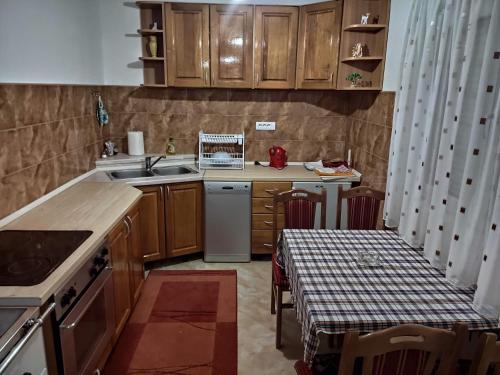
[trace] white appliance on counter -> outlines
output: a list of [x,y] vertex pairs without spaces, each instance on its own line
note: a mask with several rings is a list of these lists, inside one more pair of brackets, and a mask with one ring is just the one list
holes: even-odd
[[[336,229],[338,196],[339,186],[342,186],[342,189],[346,190],[351,188],[351,182],[341,181],[343,182],[329,181],[325,181],[323,182],[293,182],[292,189],[301,189],[312,192],[319,193],[323,187],[326,191],[327,196],[326,219],[326,229]],[[347,203],[344,199],[342,203],[341,225],[341,229],[347,228]],[[315,224],[315,228],[319,230],[320,224],[321,205],[319,204],[316,209]]]

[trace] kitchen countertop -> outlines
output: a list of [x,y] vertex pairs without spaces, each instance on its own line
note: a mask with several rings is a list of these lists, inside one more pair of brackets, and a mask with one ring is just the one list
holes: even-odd
[[[305,181],[318,182],[322,181],[321,177],[314,172],[306,169],[302,164],[294,165],[289,165],[281,170],[269,167],[265,167],[251,164],[247,164],[243,170],[235,170],[211,169],[205,170],[204,180],[213,181],[253,181],[286,181],[301,182]],[[359,177],[347,177],[345,178],[339,178],[335,179],[336,182],[351,181],[359,181]]]
[[81,182],[72,186],[31,210],[0,229],[1,230],[90,230],[94,233],[45,280],[38,285],[21,287],[15,286],[0,286],[0,305],[9,306],[41,306],[60,287],[64,284],[67,278],[90,257],[92,253],[105,239],[107,234],[121,219],[126,213],[140,198],[142,192],[125,183],[107,182]]

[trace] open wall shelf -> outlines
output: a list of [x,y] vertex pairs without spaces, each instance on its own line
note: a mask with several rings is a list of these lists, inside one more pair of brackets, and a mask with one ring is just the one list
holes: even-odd
[[[337,81],[337,89],[344,90],[357,90],[361,91],[372,90],[381,90],[382,86],[385,61],[387,36],[387,27],[389,20],[389,16],[390,0],[348,0],[344,5],[341,40],[339,55],[339,63]],[[357,73],[361,75],[359,86],[353,87],[350,82],[345,78],[352,73]],[[363,55],[359,57],[353,57],[353,49],[358,42],[363,46]],[[368,24],[361,24],[361,18],[369,12]]]
[[[144,82],[143,86],[148,87],[166,87],[166,69],[164,27],[164,2],[148,2],[140,1],[136,3],[140,10],[140,28],[138,32],[141,36],[142,56],[138,58],[143,62],[143,68]],[[153,54],[150,45],[152,39],[156,39],[156,44],[157,48],[156,55]]]

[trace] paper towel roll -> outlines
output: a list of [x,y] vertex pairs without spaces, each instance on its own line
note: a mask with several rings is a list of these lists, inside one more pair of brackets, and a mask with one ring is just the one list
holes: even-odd
[[141,131],[129,131],[128,134],[128,154],[131,155],[135,156],[140,155],[144,155],[144,141],[143,132]]

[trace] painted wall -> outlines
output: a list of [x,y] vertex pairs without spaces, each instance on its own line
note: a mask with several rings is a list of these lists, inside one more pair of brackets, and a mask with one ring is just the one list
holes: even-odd
[[99,0],[0,0],[0,82],[5,83],[11,82],[18,83],[60,83],[99,84],[103,82],[100,21],[97,11]]
[[391,0],[391,7],[388,40],[388,45],[386,55],[386,62],[384,76],[383,91],[396,91],[399,85],[399,77],[401,69],[402,56],[404,40],[404,36],[406,32],[406,26],[412,4],[414,0]]
[[[139,26],[139,12],[133,1],[115,0],[1,0],[0,8],[0,82],[41,83],[105,84],[116,85],[139,85],[142,81],[142,64],[138,59],[141,53],[139,34],[135,33]],[[387,57],[383,87],[385,91],[395,91],[398,85],[403,38],[406,23],[412,0],[392,0]],[[288,0],[259,0],[259,4],[299,5],[316,1]],[[193,0],[197,2],[221,2],[213,0]],[[244,0],[237,3],[255,3],[255,0]]]

